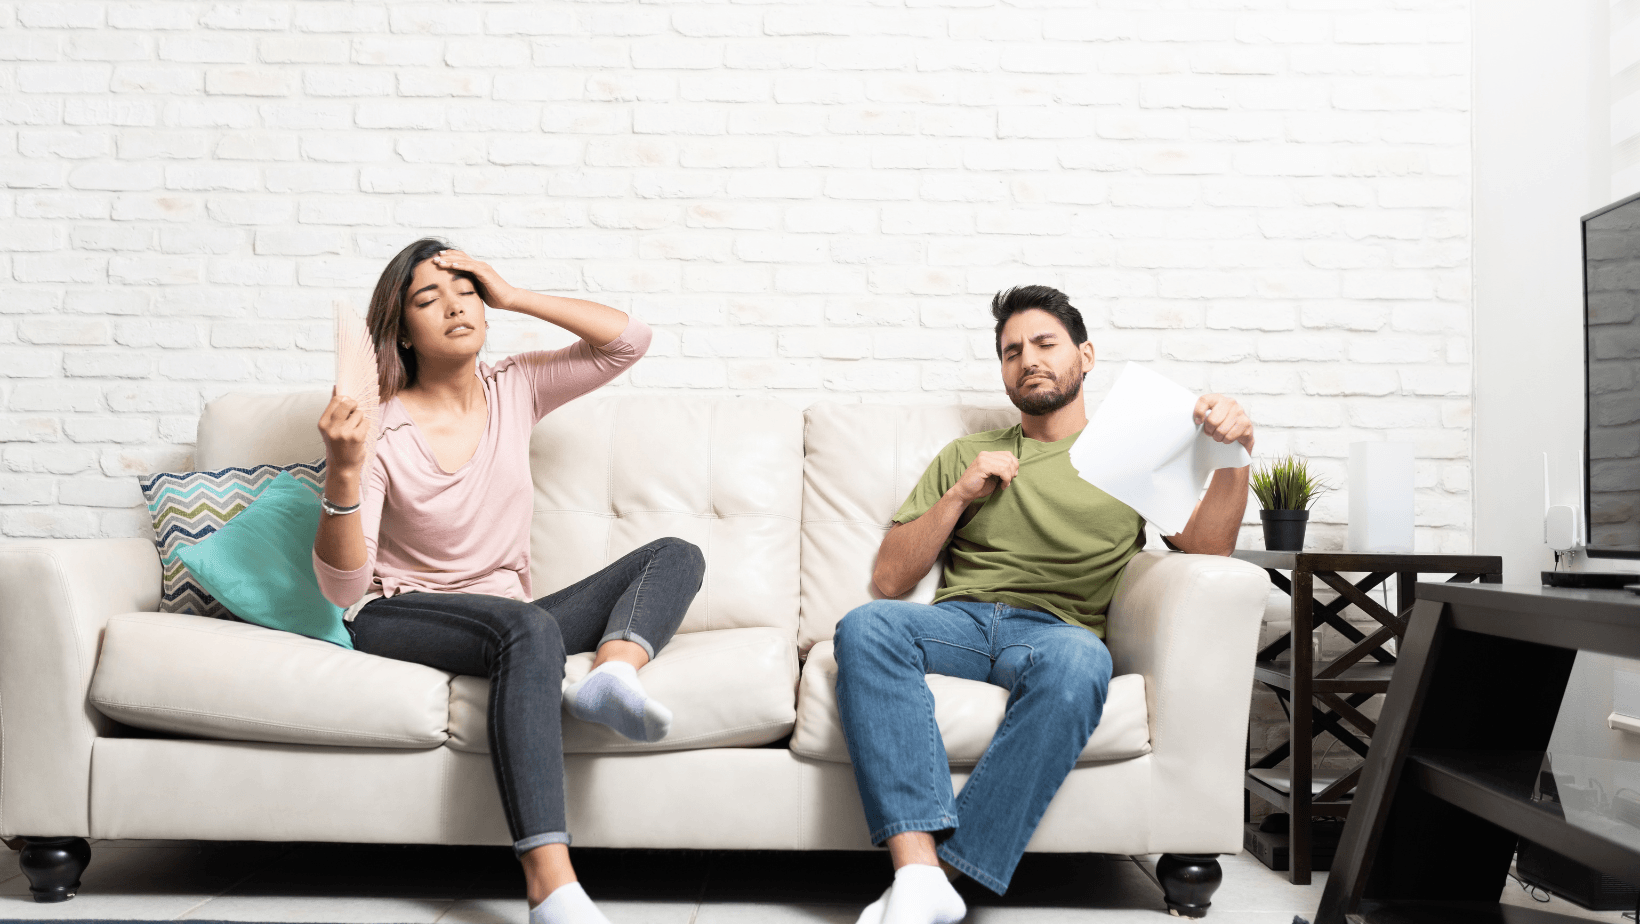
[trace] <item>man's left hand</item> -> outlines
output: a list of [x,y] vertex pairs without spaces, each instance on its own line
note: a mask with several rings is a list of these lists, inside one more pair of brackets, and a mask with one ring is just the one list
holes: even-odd
[[1202,425],[1205,433],[1215,440],[1222,443],[1239,442],[1251,453],[1254,444],[1253,425],[1247,414],[1235,399],[1221,394],[1212,393],[1201,396],[1196,403],[1193,413],[1193,422]]

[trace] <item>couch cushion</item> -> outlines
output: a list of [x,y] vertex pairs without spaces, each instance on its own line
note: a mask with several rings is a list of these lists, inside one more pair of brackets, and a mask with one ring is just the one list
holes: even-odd
[[541,419],[532,433],[530,448],[534,488],[531,571],[534,594],[541,597],[576,582],[651,540],[670,535],[695,543],[706,557],[704,580],[679,629],[680,634],[712,629],[779,626],[795,638],[798,611],[799,523],[802,500],[803,426],[801,411],[777,401],[740,398],[644,397],[591,397],[570,403]]
[[[799,673],[795,645],[788,629],[742,628],[679,634],[638,674],[646,690],[674,712],[674,725],[666,738],[654,743],[634,742],[601,725],[581,722],[565,714],[563,720],[564,752],[571,754],[647,752],[718,747],[750,747],[778,740],[791,730],[795,717],[794,698]],[[454,679],[450,702],[450,748],[475,753],[488,753],[486,713],[490,682],[483,678],[462,676]],[[590,651],[567,659],[565,684],[577,681],[590,670],[594,655]]]
[[[925,677],[936,701],[936,719],[952,766],[975,765],[986,750],[1004,715],[1008,694],[1003,688],[982,682],[932,674]],[[819,760],[846,763],[850,761],[836,705],[835,688],[837,670],[833,642],[816,643],[805,663],[799,690],[797,719],[790,746],[793,753]],[[1143,675],[1131,674],[1113,677],[1101,721],[1077,762],[1122,760],[1151,752]]]
[[[812,404],[805,412],[803,477],[800,650],[832,637],[836,624],[849,610],[874,598],[870,578],[878,549],[896,511],[938,452],[951,441],[969,433],[1009,426],[1020,421],[1015,408],[979,408],[948,405],[922,407],[821,403]],[[942,569],[938,563],[903,600],[931,601]]]
[[431,748],[446,742],[450,675],[421,665],[350,651],[329,643],[253,625],[183,614],[134,613],[110,617],[89,694],[90,703],[110,718],[139,728],[228,740],[385,748]]
[[324,491],[325,463],[322,457],[316,462],[225,468],[221,470],[153,474],[139,482],[147,503],[163,570],[163,587],[158,611],[191,614],[233,619],[233,614],[204,588],[179,556],[183,550],[208,539],[254,502],[283,473],[310,487],[316,494]]
[[175,553],[201,586],[242,621],[326,641],[347,649],[355,647],[343,623],[343,610],[325,598],[316,580],[312,551],[320,524],[322,485],[314,487],[282,471],[249,506],[220,528],[196,544],[179,548]]

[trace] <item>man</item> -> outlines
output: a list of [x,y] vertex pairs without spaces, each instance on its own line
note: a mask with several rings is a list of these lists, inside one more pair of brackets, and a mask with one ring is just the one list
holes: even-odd
[[[1096,360],[1081,317],[1063,293],[1042,285],[999,292],[992,302],[1003,385],[1022,417],[1018,426],[960,437],[941,451],[902,505],[880,547],[872,581],[883,598],[853,609],[837,626],[838,706],[873,843],[887,845],[895,870],[893,885],[859,918],[859,924],[953,924],[967,912],[944,870],[965,874],[1001,895],[1040,818],[1100,720],[1112,670],[1103,639],[1105,612],[1126,562],[1144,546],[1144,521],[1133,509],[1079,478],[1066,455],[1087,422],[1081,386]],[[926,672],[994,683],[1010,691],[1006,716],[959,796],[954,799]],[[1248,471],[1219,469],[1184,530],[1166,541],[1181,551],[1225,555],[1233,550],[1246,502]],[[1253,446],[1252,423],[1235,400],[1210,393],[1198,399],[1193,417],[1214,440]],[[933,606],[890,599],[909,591],[949,546],[950,556]]]

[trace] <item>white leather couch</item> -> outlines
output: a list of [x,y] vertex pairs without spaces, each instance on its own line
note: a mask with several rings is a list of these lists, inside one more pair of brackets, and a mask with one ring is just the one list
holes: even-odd
[[[696,543],[706,555],[706,580],[675,640],[641,673],[648,688],[676,712],[672,734],[657,744],[639,744],[565,717],[570,827],[576,846],[809,850],[871,849],[833,700],[833,626],[851,608],[869,599],[873,557],[892,514],[938,449],[957,435],[1016,422],[1014,410],[819,404],[802,411],[767,400],[629,396],[578,400],[544,419],[534,431],[533,585],[538,597],[575,580],[650,539],[673,534]],[[23,859],[41,901],[72,897],[85,837],[478,844],[509,844],[485,741],[485,682],[240,623],[156,612],[161,567],[150,539],[19,540],[0,544],[0,834],[31,838]],[[1170,905],[1200,915],[1219,873],[1210,855],[1240,850],[1243,758],[1254,652],[1269,583],[1260,568],[1228,558],[1144,551],[1129,564],[1109,613],[1108,642],[1117,670],[1104,720],[1030,841],[1030,851],[1183,855],[1163,859]],[[315,423],[329,392],[229,395],[208,403],[199,425],[195,468],[316,460],[323,454]],[[1003,712],[1005,692],[978,682],[930,676],[957,785],[984,750]],[[939,574],[937,567],[910,596],[928,600]],[[570,658],[570,680],[589,669],[588,653]]]

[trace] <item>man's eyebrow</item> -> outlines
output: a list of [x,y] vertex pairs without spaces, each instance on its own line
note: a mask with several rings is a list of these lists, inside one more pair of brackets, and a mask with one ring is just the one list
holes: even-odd
[[413,299],[423,293],[437,288],[437,283],[427,285],[411,294],[410,298]]
[[[1042,331],[1028,338],[1031,342],[1036,343],[1059,336],[1056,332],[1050,331]],[[1011,340],[1003,344],[1002,350],[1005,352],[1011,349],[1017,349],[1023,341]]]

